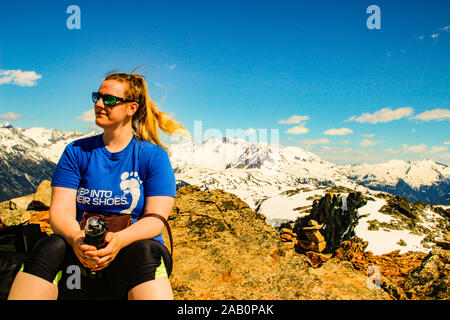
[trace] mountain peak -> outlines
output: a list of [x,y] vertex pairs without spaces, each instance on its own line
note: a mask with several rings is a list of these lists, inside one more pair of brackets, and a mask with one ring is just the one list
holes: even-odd
[[9,129],[14,128],[11,123],[10,123],[6,121],[4,121],[1,125],[0,123],[0,128],[2,128]]

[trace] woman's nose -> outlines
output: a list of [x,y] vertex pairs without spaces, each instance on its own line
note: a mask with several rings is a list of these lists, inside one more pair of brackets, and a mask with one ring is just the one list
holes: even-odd
[[100,97],[94,105],[96,108],[102,108],[102,109],[106,107],[104,106],[102,97]]

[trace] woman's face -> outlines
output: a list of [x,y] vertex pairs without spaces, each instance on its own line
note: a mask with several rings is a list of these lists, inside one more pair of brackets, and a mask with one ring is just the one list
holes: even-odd
[[[104,129],[110,127],[115,127],[128,124],[131,120],[132,116],[137,109],[137,103],[131,102],[122,102],[118,101],[114,106],[105,106],[102,99],[100,99],[94,104],[96,124]],[[121,98],[125,98],[124,94],[128,84],[113,80],[104,80],[99,90],[100,94],[109,94]]]

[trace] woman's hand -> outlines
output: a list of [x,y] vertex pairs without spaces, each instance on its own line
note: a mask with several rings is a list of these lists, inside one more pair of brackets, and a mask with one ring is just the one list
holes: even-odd
[[71,245],[75,254],[83,266],[90,269],[97,266],[97,262],[89,253],[98,249],[94,246],[88,245],[84,243],[85,235],[84,230],[80,230],[73,236],[71,238],[69,242]]
[[114,259],[119,252],[123,247],[119,234],[114,232],[108,232],[105,237],[105,242],[108,244],[104,248],[94,251],[89,251],[85,253],[92,258],[96,262],[96,266],[90,269],[93,271],[98,271],[103,269],[109,265]]

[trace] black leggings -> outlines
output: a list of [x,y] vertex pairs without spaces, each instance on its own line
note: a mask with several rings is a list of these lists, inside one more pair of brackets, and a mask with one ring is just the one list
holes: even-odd
[[39,241],[33,249],[30,255],[24,263],[22,270],[58,285],[58,299],[127,299],[128,291],[141,283],[155,279],[161,276],[170,276],[172,269],[172,260],[168,249],[158,241],[150,239],[137,241],[121,249],[113,261],[104,269],[94,275],[83,267],[75,255],[71,246],[60,235],[52,235]]

